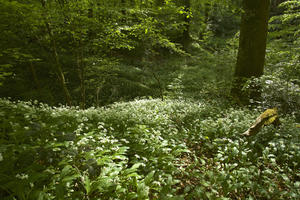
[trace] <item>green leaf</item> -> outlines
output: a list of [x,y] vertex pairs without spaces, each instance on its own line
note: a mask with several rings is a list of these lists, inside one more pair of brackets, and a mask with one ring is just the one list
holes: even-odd
[[85,190],[86,190],[86,193],[88,196],[91,190],[91,183],[89,178],[87,174],[85,173],[82,177],[83,182]]
[[124,175],[127,175],[137,171],[138,168],[144,164],[142,163],[135,163],[131,168],[124,170]]
[[149,191],[149,187],[144,184],[146,183],[142,182],[138,182],[137,188],[138,198],[139,199],[148,199]]
[[80,175],[78,174],[73,174],[75,175],[67,176],[66,177],[62,179],[62,183],[63,182],[65,183],[70,182],[80,177]]
[[62,169],[61,173],[61,177],[64,177],[69,174],[72,170],[72,166],[71,165],[67,165]]
[[145,178],[144,181],[146,185],[148,185],[152,182],[154,174],[155,174],[155,170],[154,170],[149,173],[148,174]]

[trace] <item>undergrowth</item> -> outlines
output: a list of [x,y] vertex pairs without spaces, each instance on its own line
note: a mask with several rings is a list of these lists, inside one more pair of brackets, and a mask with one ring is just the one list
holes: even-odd
[[0,131],[0,199],[134,199],[289,199],[300,199],[300,175],[299,171],[300,149],[299,130],[296,126],[295,118],[291,115],[281,118],[281,127],[266,126],[256,135],[246,139],[241,135],[255,120],[262,110],[229,107],[215,102],[205,102],[181,100],[138,100],[125,103],[117,103],[105,108],[90,108],[82,111],[75,107],[53,107],[36,102],[16,102],[6,99],[0,99]]

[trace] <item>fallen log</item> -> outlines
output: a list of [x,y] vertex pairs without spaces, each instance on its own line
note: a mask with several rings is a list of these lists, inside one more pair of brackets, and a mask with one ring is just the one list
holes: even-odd
[[278,113],[277,108],[271,108],[273,109],[268,109],[265,111],[258,117],[257,118],[254,124],[245,132],[241,135],[247,136],[251,136],[255,135],[260,131],[263,126],[273,124],[277,126],[280,124],[278,116]]

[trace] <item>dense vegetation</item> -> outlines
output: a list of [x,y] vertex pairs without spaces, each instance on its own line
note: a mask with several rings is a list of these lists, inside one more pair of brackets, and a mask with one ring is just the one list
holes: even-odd
[[127,103],[117,103],[106,108],[79,110],[75,108],[63,107],[54,108],[35,102],[12,102],[8,100],[1,100],[3,122],[1,128],[3,133],[1,151],[1,195],[23,199],[214,199],[296,199],[300,198],[299,163],[300,157],[299,144],[299,132],[296,127],[294,117],[285,117],[281,119],[281,128],[265,127],[260,134],[249,139],[241,136],[260,112],[256,110],[227,108],[211,102],[203,103],[175,100],[138,100]]
[[[0,199],[79,199],[223,199],[300,199],[300,46],[300,2],[293,0],[262,0],[270,10],[269,17],[262,13],[268,24],[266,43],[254,41],[253,34],[239,28],[240,23],[245,27],[264,23],[252,23],[260,19],[259,6],[253,0],[232,0],[228,1],[212,0],[106,0],[102,1],[86,0],[36,0],[21,1],[0,0]],[[279,123],[265,126],[249,138],[243,134],[268,107],[278,109]],[[258,61],[252,61],[245,55],[258,55],[242,41],[251,41],[264,50]]]

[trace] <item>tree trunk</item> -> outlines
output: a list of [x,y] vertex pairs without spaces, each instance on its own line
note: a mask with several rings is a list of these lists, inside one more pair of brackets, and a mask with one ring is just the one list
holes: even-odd
[[191,18],[189,13],[191,8],[191,1],[189,0],[184,0],[184,5],[185,3],[184,8],[185,12],[187,12],[185,16],[184,21],[186,24],[185,23],[185,28],[183,32],[183,39],[182,43],[185,50],[187,50],[191,42],[190,33],[190,28]]
[[83,48],[80,44],[76,53],[77,61],[77,67],[78,75],[80,82],[80,94],[81,98],[80,107],[81,109],[85,109],[86,102],[85,87],[85,70],[83,60],[83,52],[82,48]]
[[184,10],[186,13],[184,17],[185,26],[183,31],[182,36],[181,42],[183,46],[184,50],[186,50],[187,51],[189,46],[191,42],[191,39],[189,34],[190,28],[190,17],[189,15],[191,4],[190,0],[183,0],[183,3],[182,1],[184,8]]
[[102,88],[98,87],[97,86],[96,95],[96,106],[98,109],[99,105],[99,99],[100,89]]
[[41,88],[36,72],[35,67],[33,65],[32,61],[30,61],[30,69],[32,76],[33,80],[35,84],[36,89],[39,91],[41,90]]
[[239,47],[237,60],[234,77],[235,78],[232,90],[232,95],[236,97],[243,103],[248,103],[249,98],[254,99],[259,98],[260,94],[258,90],[257,86],[253,86],[252,90],[246,93],[242,91],[243,86],[248,79],[252,77],[260,77],[263,73],[266,47],[267,31],[268,20],[269,16],[269,12],[270,0],[243,0],[243,8],[244,12],[242,15],[240,30]]
[[44,21],[50,40],[52,51],[55,61],[55,72],[57,76],[61,86],[62,87],[65,98],[67,105],[71,106],[72,105],[71,96],[67,87],[65,80],[64,74],[62,68],[57,51],[56,42],[51,29],[49,22],[47,21],[47,17],[46,4],[44,0],[41,0],[41,2],[42,6],[45,11]]
[[212,2],[207,2],[205,4],[204,2],[204,7],[203,11],[204,13],[204,19],[203,21],[206,27],[203,31],[202,29],[201,32],[199,34],[199,39],[203,40],[205,35],[205,33],[207,30],[209,18],[209,13],[211,9],[211,5],[210,3]]
[[64,75],[59,59],[56,48],[56,43],[54,39],[53,38],[52,44],[53,42],[53,52],[55,59],[56,63],[55,67],[56,66],[57,75],[60,82],[61,86],[63,89],[63,91],[67,105],[70,106],[72,105],[71,97],[68,89],[66,83]]
[[158,83],[160,96],[162,101],[164,101],[164,99],[163,88],[160,80],[159,77],[158,77],[153,69],[152,70],[151,68],[152,72],[154,78],[157,82]]

